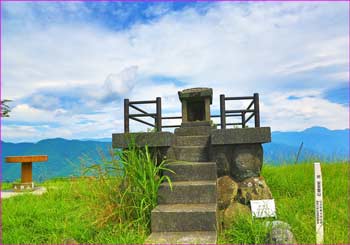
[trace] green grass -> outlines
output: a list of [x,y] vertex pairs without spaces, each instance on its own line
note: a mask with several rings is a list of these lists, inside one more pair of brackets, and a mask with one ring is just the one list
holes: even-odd
[[[312,163],[293,165],[274,166],[264,165],[262,174],[271,190],[276,203],[277,215],[277,219],[289,223],[296,238],[298,243],[311,244],[315,243],[314,182],[314,171]],[[348,198],[348,165],[345,163],[334,164],[322,164],[324,207],[324,232],[325,243],[332,244],[349,244]],[[253,220],[250,217],[245,220],[240,219],[224,234],[220,238],[220,243],[260,243],[266,236],[261,219]]]
[[91,184],[91,180],[85,180],[71,181],[67,180],[65,181],[49,181],[42,184],[47,187],[48,192],[41,196],[36,196],[27,194],[2,200],[2,205],[3,243],[7,244],[48,243],[62,243],[67,239],[73,239],[81,243],[141,243],[144,239],[146,234],[141,230],[135,230],[126,224],[109,224],[102,226],[95,225],[95,210],[91,210],[91,204],[89,201],[96,198],[96,194],[88,188]]
[[13,184],[12,183],[4,182],[6,183],[1,183],[1,186],[2,190],[7,190],[11,189]]
[[160,177],[160,172],[168,170],[164,167],[165,162],[157,163],[151,159],[148,148],[138,149],[131,145],[128,150],[114,153],[111,161],[103,159],[101,164],[91,164],[83,170],[89,175],[84,178],[78,178],[71,180],[55,180],[44,182],[43,186],[47,187],[48,192],[41,196],[36,196],[28,194],[2,200],[3,243],[7,244],[40,243],[63,243],[68,240],[71,244],[73,240],[80,243],[130,243],[142,243],[150,232],[150,218],[151,210],[156,206],[158,187],[164,181],[170,181],[165,177]]
[[[159,168],[148,168],[152,160],[139,153],[134,152],[124,157],[124,161],[133,159],[135,166],[130,166],[126,164],[120,178],[110,175],[109,171],[120,171],[120,165],[108,163],[103,167],[92,166],[90,170],[95,171],[95,178],[84,178],[73,180],[52,180],[41,184],[48,188],[48,192],[40,197],[27,194],[2,200],[2,227],[3,243],[7,244],[44,243],[62,243],[67,239],[73,239],[80,243],[116,243],[120,244],[143,243],[150,231],[149,226],[149,212],[154,206],[157,187],[161,180],[157,176]],[[273,194],[276,204],[278,219],[290,224],[298,243],[315,243],[314,220],[314,197],[313,164],[305,164],[278,166],[265,165],[262,173]],[[324,200],[325,243],[342,244],[348,244],[348,196],[347,189],[348,183],[347,164],[322,164]],[[242,217],[218,239],[220,243],[237,243],[242,244],[265,243],[267,229],[261,219],[253,220],[249,217]],[[156,181],[150,185],[151,180]]]

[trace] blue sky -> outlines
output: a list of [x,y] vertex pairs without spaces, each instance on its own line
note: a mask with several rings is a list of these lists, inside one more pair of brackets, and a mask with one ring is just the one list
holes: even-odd
[[[262,126],[271,126],[273,131],[301,130],[314,126],[321,126],[333,129],[348,128],[348,76],[349,69],[348,52],[348,3],[312,3],[308,2],[264,3],[206,2],[192,3],[155,2],[151,3],[139,2],[56,2],[52,3],[18,2],[2,2],[2,98],[13,100],[11,117],[2,119],[2,139],[6,141],[35,141],[46,138],[60,137],[67,138],[95,138],[110,137],[112,132],[123,132],[123,98],[146,100],[160,96],[163,100],[163,115],[180,115],[180,104],[177,97],[177,91],[192,87],[212,87],[214,91],[212,111],[218,114],[220,93],[229,96],[252,95],[255,91],[260,93]],[[137,131],[147,129],[136,124],[131,124],[132,130]],[[242,104],[227,105],[238,108]]]

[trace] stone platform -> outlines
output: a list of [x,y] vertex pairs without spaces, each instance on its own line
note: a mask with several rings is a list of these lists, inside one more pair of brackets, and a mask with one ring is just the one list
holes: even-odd
[[204,162],[207,158],[209,162],[216,162],[217,166],[217,173],[218,177],[230,175],[235,180],[240,181],[247,178],[260,176],[260,173],[263,162],[263,153],[262,144],[271,142],[271,132],[270,127],[218,129],[211,127],[206,124],[194,122],[195,123],[183,123],[182,127],[176,129],[174,133],[168,132],[126,133],[117,133],[112,135],[112,144],[114,148],[128,148],[129,143],[133,140],[137,146],[142,147],[147,145],[152,153],[157,155],[158,161],[165,159],[171,160],[194,161]]
[[2,190],[1,193],[1,199],[4,199],[19,195],[27,194],[40,195],[41,195],[47,192],[47,189],[44,187],[34,187],[34,190],[32,191],[21,192],[10,190]]

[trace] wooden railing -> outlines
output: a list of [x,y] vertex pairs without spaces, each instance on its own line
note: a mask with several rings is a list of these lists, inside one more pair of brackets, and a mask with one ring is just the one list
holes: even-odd
[[[260,127],[259,100],[259,94],[255,92],[253,96],[237,97],[225,97],[225,95],[220,95],[220,115],[211,115],[211,118],[220,118],[220,123],[216,125],[219,125],[221,129],[225,129],[226,127],[231,125],[236,126],[240,126],[243,128],[245,128],[249,120],[254,117],[255,121],[255,127]],[[162,117],[161,108],[161,98],[157,96],[156,100],[138,101],[129,101],[129,99],[124,99],[124,132],[129,134],[130,130],[129,119],[133,120],[149,126],[156,129],[157,133],[158,132],[162,131],[162,128],[174,128],[182,126],[180,125],[163,125],[162,120],[182,119],[182,116],[170,116]],[[252,100],[246,109],[238,110],[226,110],[226,105],[225,101],[229,101],[230,100]],[[142,109],[136,106],[140,104],[156,104],[156,113],[149,113]],[[237,123],[227,123],[226,120],[227,117],[241,117],[241,122]],[[154,119],[154,123],[150,123],[139,118],[149,117]],[[139,114],[130,114],[130,108],[132,108],[139,112]]]
[[[175,119],[180,119],[183,117],[179,116],[174,116],[162,117],[161,110],[161,98],[157,96],[156,100],[138,101],[129,101],[129,99],[124,99],[124,132],[129,134],[130,130],[129,119],[142,123],[156,129],[157,132],[161,132],[162,128],[167,128],[180,127],[180,125],[162,125],[162,120]],[[156,112],[154,113],[149,113],[142,109],[136,106],[136,105],[140,104],[156,104]],[[145,117],[150,117],[154,119],[154,124],[148,122],[141,119],[139,118],[143,118]],[[139,114],[130,114],[130,108],[132,108],[139,112],[141,113]]]
[[[255,92],[253,96],[237,97],[225,97],[225,95],[220,95],[220,115],[216,115],[211,117],[220,117],[220,124],[217,124],[222,128],[220,129],[225,129],[227,125],[228,126],[231,125],[236,126],[240,126],[244,129],[249,121],[253,116],[255,120],[255,126],[256,128],[260,127],[260,123],[259,94]],[[251,100],[251,102],[246,109],[238,110],[226,110],[226,104],[225,102],[230,100]],[[229,117],[240,117],[242,122],[238,123],[226,123],[226,118]]]
[[[140,101],[129,101],[129,99],[124,99],[124,132],[126,133],[130,132],[129,121],[129,119],[131,119],[141,123],[145,124],[154,128],[156,128],[157,131],[161,131],[161,120],[158,119],[161,118],[161,98],[157,96],[156,100]],[[136,106],[138,104],[156,104],[156,113],[149,113],[140,108]],[[154,124],[152,124],[141,119],[139,119],[144,117],[150,117],[154,119]],[[130,114],[130,107],[136,110],[142,114]]]

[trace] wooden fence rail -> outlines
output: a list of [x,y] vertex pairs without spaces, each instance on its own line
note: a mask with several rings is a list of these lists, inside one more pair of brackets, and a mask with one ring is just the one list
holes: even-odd
[[[222,129],[226,129],[226,125],[238,125],[242,127],[243,128],[245,128],[248,121],[254,116],[255,122],[255,127],[260,127],[260,122],[259,101],[259,94],[255,92],[253,96],[235,97],[225,97],[225,95],[220,95],[220,125]],[[251,102],[246,109],[238,110],[226,110],[226,105],[225,101],[229,101],[230,100],[252,100]],[[226,118],[231,116],[234,116],[241,117],[241,123],[233,123],[227,124],[226,122]],[[252,114],[248,116],[247,118],[246,116],[247,112]],[[254,105],[254,109],[250,109],[253,107]]]
[[[124,99],[124,130],[125,134],[130,132],[130,128],[129,121],[131,119],[133,120],[155,128],[157,132],[161,131],[162,126],[161,113],[161,98],[157,96],[156,100],[140,101],[129,101],[129,99]],[[134,105],[140,105],[145,104],[156,104],[156,113],[149,113],[142,109]],[[141,119],[140,118],[146,117],[150,117],[154,119],[154,124],[145,121]],[[130,114],[130,107],[141,113],[139,114]]]

